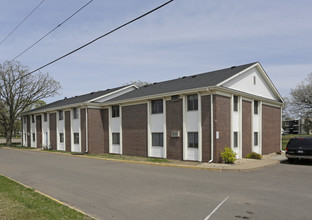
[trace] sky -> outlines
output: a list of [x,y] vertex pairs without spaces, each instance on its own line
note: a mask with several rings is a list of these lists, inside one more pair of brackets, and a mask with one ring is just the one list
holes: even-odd
[[[103,38],[75,53],[53,64],[42,69],[41,72],[48,73],[57,81],[61,83],[62,87],[60,94],[52,98],[44,99],[47,103],[61,99],[100,90],[117,87],[139,80],[153,83],[249,63],[259,61],[282,96],[288,96],[291,89],[306,78],[312,71],[312,0],[265,0],[261,1],[245,0],[222,0],[218,1],[204,0],[176,0],[166,6],[151,14]],[[133,0],[129,1],[121,0],[93,0],[90,4],[32,48],[17,59],[31,70],[36,69],[123,24],[166,2],[165,0]],[[71,15],[90,0],[45,0],[29,18],[5,41],[0,46],[0,63],[12,59]],[[43,0],[1,0],[0,27],[0,41],[4,39],[20,21],[36,7]]]

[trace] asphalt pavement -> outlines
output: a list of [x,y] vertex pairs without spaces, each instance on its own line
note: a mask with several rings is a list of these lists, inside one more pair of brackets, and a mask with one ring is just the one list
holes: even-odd
[[311,207],[312,195],[312,168],[311,163],[289,164],[285,162],[259,169],[245,172],[229,172],[205,170],[137,164],[61,155],[36,151],[24,150],[12,150],[0,148],[0,173],[27,185],[100,219],[311,219],[312,213]]

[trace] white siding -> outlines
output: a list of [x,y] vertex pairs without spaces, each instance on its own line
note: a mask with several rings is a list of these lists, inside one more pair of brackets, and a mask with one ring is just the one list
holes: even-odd
[[[34,124],[32,121],[32,116],[30,116],[30,121],[31,125],[30,128],[31,132],[30,133],[31,143],[31,147],[35,148],[37,147],[36,144],[37,135],[36,128],[36,116],[34,116]],[[33,134],[35,134],[35,141],[33,138]]]
[[44,114],[42,114],[42,146],[44,147],[48,147],[50,143],[49,140],[50,139],[49,136],[49,118],[47,114],[47,120],[45,123],[44,118]]
[[[57,150],[65,151],[65,115],[63,110],[63,120],[59,120],[59,112],[57,112]],[[63,143],[60,143],[60,133],[63,133],[64,136]]]
[[[78,118],[74,119],[74,117],[73,119],[74,113],[72,108],[70,115],[71,119],[71,151],[74,152],[81,152],[81,133],[80,131],[81,125],[80,121],[81,122],[80,118],[81,116],[81,112],[79,108],[78,109]],[[74,133],[78,133],[79,135],[79,144],[75,144],[74,141]]]
[[[112,117],[112,109],[110,106],[109,111],[109,153],[122,154],[122,132],[121,125],[122,109],[120,105],[119,107],[119,117]],[[120,144],[113,144],[112,137],[113,137],[112,133],[119,133],[120,139]]]
[[[228,88],[256,95],[262,97],[274,100],[278,100],[278,99],[268,84],[260,73],[255,66],[254,68],[253,68],[225,83],[222,85]],[[255,85],[254,82],[254,77],[255,79]]]

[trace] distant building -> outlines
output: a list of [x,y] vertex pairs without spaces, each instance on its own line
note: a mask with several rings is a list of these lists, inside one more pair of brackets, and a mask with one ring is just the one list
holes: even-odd
[[[282,123],[282,128],[283,128],[285,133],[292,134],[301,134],[299,135],[307,134],[307,133],[304,128],[305,120],[303,119],[298,119],[294,120],[284,120]],[[312,130],[311,131],[310,129],[309,134],[312,134]]]

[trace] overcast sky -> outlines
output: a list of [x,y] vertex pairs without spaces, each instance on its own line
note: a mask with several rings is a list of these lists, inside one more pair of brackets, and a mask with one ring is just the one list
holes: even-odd
[[[312,70],[312,0],[265,0],[261,1],[243,0],[222,0],[218,1],[204,0],[176,0],[163,8],[69,56],[43,69],[42,72],[49,72],[62,86],[61,95],[45,100],[49,102],[63,98],[120,86],[133,81],[139,80],[151,82],[157,82],[252,62],[259,61],[283,97],[287,96],[291,88],[304,79]],[[41,66],[90,41],[124,23],[166,2],[161,0],[104,0],[94,0],[88,6],[27,52],[17,59],[32,70]],[[90,0],[46,0],[0,47],[0,63],[12,59],[37,40],[56,26]],[[0,41],[31,11],[43,0],[1,0],[0,27]]]

